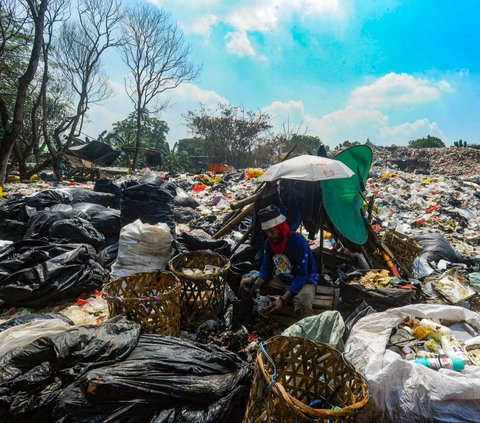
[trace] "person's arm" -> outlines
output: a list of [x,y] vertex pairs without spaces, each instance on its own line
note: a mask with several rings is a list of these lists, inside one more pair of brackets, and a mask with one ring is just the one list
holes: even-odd
[[267,241],[265,244],[263,258],[258,277],[255,283],[258,283],[259,286],[263,285],[267,281],[271,278],[273,270],[273,266],[272,253]]
[[300,237],[295,240],[295,257],[293,261],[295,264],[295,268],[291,270],[295,277],[290,284],[287,292],[291,293],[292,296],[296,295],[303,287],[309,275],[309,262],[310,248],[307,242],[303,237],[301,239]]

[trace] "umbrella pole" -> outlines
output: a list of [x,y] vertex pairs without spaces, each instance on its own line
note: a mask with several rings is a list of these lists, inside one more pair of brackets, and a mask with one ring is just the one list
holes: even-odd
[[319,284],[323,284],[324,279],[323,276],[323,243],[324,239],[323,222],[323,215],[324,211],[323,206],[323,201],[321,206],[320,213],[320,244],[319,265]]

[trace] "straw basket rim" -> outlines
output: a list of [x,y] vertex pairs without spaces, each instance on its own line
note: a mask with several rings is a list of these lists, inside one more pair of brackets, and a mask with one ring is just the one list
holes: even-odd
[[[316,417],[340,417],[351,414],[356,411],[363,408],[370,400],[369,387],[368,383],[362,374],[357,371],[345,358],[341,352],[332,347],[327,344],[301,337],[289,336],[283,336],[279,335],[271,338],[266,341],[266,346],[285,338],[298,343],[312,343],[323,347],[336,353],[342,360],[344,365],[349,368],[352,372],[358,374],[367,389],[367,393],[364,399],[351,405],[344,407],[340,410],[316,409],[309,406],[303,402],[290,395],[285,389],[281,383],[273,383],[271,389],[276,391],[277,394],[281,396],[288,406],[304,415],[307,414]],[[271,379],[272,375],[268,374],[265,358],[260,348],[257,352],[258,367],[264,379],[268,383]]]
[[[170,271],[163,270],[161,271],[138,272],[125,276],[120,277],[108,283],[103,287],[102,291],[102,295],[106,300],[111,299],[116,297],[115,295],[111,295],[106,292],[108,288],[112,287],[116,282],[130,278],[135,278],[140,277],[143,275],[155,275],[158,277],[164,274],[170,275],[174,277],[174,284],[169,290],[162,291],[162,295],[166,296],[169,295],[178,293],[181,288],[181,282],[177,276],[177,275]],[[151,298],[151,296],[143,296],[139,297],[122,297],[122,300],[135,301],[142,301],[146,299]]]
[[[230,268],[231,264],[230,260],[226,257],[220,254],[208,249],[209,250],[203,250],[189,251],[184,253],[180,253],[175,256],[168,262],[168,266],[170,270],[173,274],[179,278],[186,278],[191,280],[195,280],[199,281],[206,280],[216,277],[221,276],[227,272]],[[209,255],[218,257],[226,263],[221,267],[219,272],[214,273],[207,275],[193,276],[195,275],[186,275],[181,272],[175,268],[175,262],[182,257],[186,257],[190,255],[194,255],[196,254]]]

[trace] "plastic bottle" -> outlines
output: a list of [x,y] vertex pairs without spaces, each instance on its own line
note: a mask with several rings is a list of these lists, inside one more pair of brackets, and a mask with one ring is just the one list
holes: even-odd
[[462,371],[465,366],[463,360],[458,358],[438,357],[440,358],[426,358],[417,358],[414,362],[421,364],[434,370],[438,370],[441,368],[445,368],[457,371]]
[[425,338],[430,335],[431,335],[432,332],[430,328],[423,325],[419,325],[415,327],[413,331],[414,332],[414,336],[418,339],[421,340]]
[[456,358],[460,359],[465,363],[469,363],[470,361],[466,352],[458,340],[454,335],[446,335],[441,337],[441,341],[442,347],[446,355],[450,358]]
[[430,329],[431,331],[431,335],[434,339],[439,340],[440,340],[442,336],[451,335],[452,333],[451,329],[445,326],[435,322],[429,319],[423,318],[420,322],[421,325]]

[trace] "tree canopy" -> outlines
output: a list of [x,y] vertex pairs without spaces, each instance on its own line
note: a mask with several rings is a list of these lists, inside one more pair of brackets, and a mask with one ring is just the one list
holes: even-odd
[[428,135],[427,136],[426,138],[421,138],[409,141],[408,145],[413,148],[440,148],[445,147],[444,143],[440,138]]
[[243,167],[250,164],[253,152],[262,135],[271,128],[270,117],[267,113],[247,111],[239,106],[219,104],[214,112],[202,106],[199,111],[189,111],[185,117],[187,126],[194,136],[205,141],[205,152],[213,161],[222,162],[238,167]]

